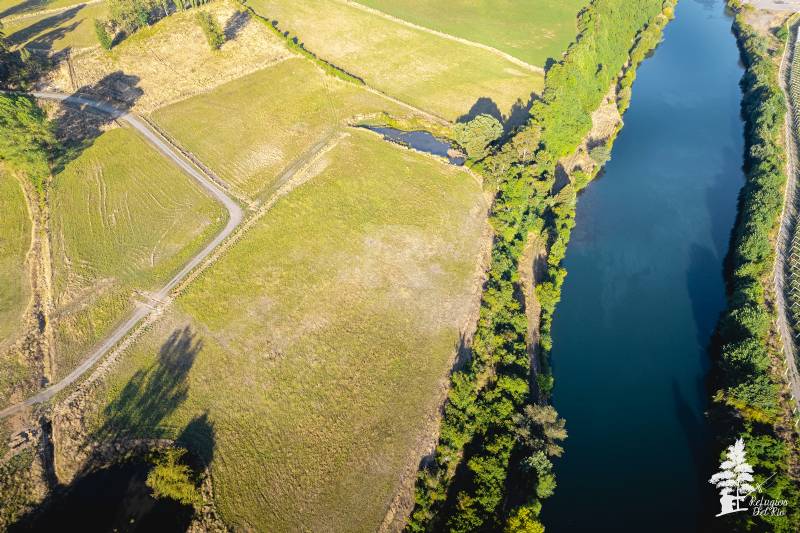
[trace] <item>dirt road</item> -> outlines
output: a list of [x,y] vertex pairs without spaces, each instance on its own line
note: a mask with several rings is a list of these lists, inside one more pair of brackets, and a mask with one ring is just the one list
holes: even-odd
[[239,205],[222,190],[208,177],[197,170],[187,162],[168,144],[142,120],[131,113],[119,110],[110,105],[81,96],[74,96],[53,92],[35,92],[30,94],[38,99],[56,100],[64,104],[81,108],[88,107],[101,111],[127,123],[137,131],[157,150],[175,164],[178,168],[197,182],[225,207],[229,215],[226,226],[199,252],[192,257],[177,274],[164,285],[153,297],[155,305],[138,304],[133,314],[113,331],[87,358],[63,379],[21,402],[0,411],[0,418],[4,418],[35,404],[47,401],[80,378],[85,373],[122,339],[142,320],[149,315],[160,311],[160,303],[167,299],[171,291],[196,267],[216,249],[239,225],[243,219],[243,212]]

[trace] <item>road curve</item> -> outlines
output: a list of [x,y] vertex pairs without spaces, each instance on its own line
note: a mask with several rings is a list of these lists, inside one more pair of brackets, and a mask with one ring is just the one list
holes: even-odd
[[[226,226],[200,251],[191,258],[153,297],[159,301],[165,299],[174,288],[218,246],[233,232],[243,219],[243,212],[240,206],[211,180],[188,163],[142,120],[132,113],[120,110],[109,104],[96,101],[84,96],[69,95],[56,92],[33,92],[28,94],[36,98],[59,101],[66,105],[75,106],[80,108],[89,107],[100,111],[127,123],[137,131],[157,150],[176,165],[182,171],[197,182],[225,207],[229,215]],[[156,308],[138,304],[133,314],[113,331],[86,359],[64,378],[23,401],[8,407],[0,411],[0,420],[35,404],[45,402],[77,380],[105,355],[143,319],[152,313],[158,312]]]
[[796,418],[800,405],[800,377],[797,366],[797,346],[787,298],[787,279],[789,271],[788,261],[792,251],[792,236],[797,231],[798,217],[798,164],[798,140],[794,125],[794,114],[800,115],[800,110],[796,109],[797,103],[792,101],[789,89],[791,65],[797,44],[798,35],[795,30],[790,32],[782,58],[779,73],[780,83],[788,108],[785,118],[785,130],[787,165],[787,178],[784,200],[776,246],[776,256],[773,274],[776,300],[777,324],[782,342],[784,355],[786,359],[786,370],[785,374],[793,399],[792,408]]

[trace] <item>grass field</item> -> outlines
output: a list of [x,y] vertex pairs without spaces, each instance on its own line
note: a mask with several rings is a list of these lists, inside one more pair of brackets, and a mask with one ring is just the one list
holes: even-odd
[[480,186],[466,171],[386,143],[370,133],[356,130],[308,168],[307,181],[277,203],[249,232],[180,296],[169,313],[126,353],[100,392],[99,439],[122,429],[145,435],[183,435],[182,442],[211,462],[218,506],[226,522],[236,530],[281,531],[374,531],[381,522],[406,467],[416,468],[415,447],[425,431],[426,419],[437,409],[440,383],[446,377],[473,292],[486,208]]
[[26,45],[29,49],[38,50],[58,51],[67,48],[83,48],[97,46],[97,41],[94,28],[94,19],[106,16],[107,8],[104,3],[84,6],[79,6],[62,12],[29,17],[9,22],[3,30],[13,45]]
[[212,91],[157,110],[153,115],[154,120],[230,184],[247,196],[267,196],[284,169],[307,151],[328,138],[353,115],[386,110],[396,114],[409,113],[405,109],[383,98],[353,85],[325,75],[309,61],[299,57],[294,57],[268,68],[228,83]]
[[31,244],[31,224],[24,194],[20,184],[16,178],[0,169],[0,352],[13,335],[30,297],[30,282],[25,263],[27,253]]
[[87,355],[86,351],[133,307],[133,290],[154,290],[169,279],[207,239],[224,224],[224,211],[193,182],[128,128],[117,128],[103,134],[62,172],[55,175],[48,200],[50,205],[56,344],[56,376],[62,376]]
[[85,2],[86,0],[0,0],[0,19],[30,14],[41,11],[62,8]]
[[494,101],[502,114],[507,114],[518,99],[526,103],[533,92],[542,90],[543,74],[527,70],[490,52],[429,34],[385,19],[339,2],[319,0],[254,0],[248,3],[260,14],[278,22],[280,28],[298,35],[308,48],[324,58],[364,79],[370,85],[405,102],[452,120],[468,112],[480,98],[488,98]]
[[548,58],[558,59],[575,37],[577,14],[590,0],[448,0],[444,2],[432,2],[424,0],[355,0],[359,3],[415,24],[493,47],[535,65],[544,66]]

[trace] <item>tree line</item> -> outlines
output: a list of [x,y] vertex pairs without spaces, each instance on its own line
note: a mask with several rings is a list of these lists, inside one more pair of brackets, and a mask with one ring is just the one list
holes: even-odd
[[776,363],[784,358],[773,341],[778,334],[773,325],[776,311],[771,301],[772,272],[775,261],[774,237],[779,224],[784,198],[787,157],[783,143],[783,130],[787,107],[779,82],[778,63],[787,32],[780,32],[776,41],[758,34],[747,22],[744,8],[738,0],[729,0],[728,4],[735,12],[734,29],[746,71],[740,83],[743,91],[742,114],[745,121],[745,149],[744,166],[746,181],[740,193],[737,217],[726,262],[728,305],[719,322],[714,352],[715,366],[712,376],[713,398],[711,420],[720,450],[742,436],[747,447],[748,461],[762,479],[775,475],[765,487],[764,498],[788,500],[786,516],[765,515],[754,517],[748,513],[739,513],[720,522],[727,531],[761,529],[777,531],[796,531],[800,523],[800,491],[797,480],[790,477],[791,465],[797,461],[796,433],[791,430],[791,420],[780,394],[785,381]]
[[[566,437],[565,423],[547,402],[554,382],[547,361],[551,346],[550,325],[566,272],[561,265],[574,221],[577,185],[569,185],[552,195],[558,159],[576,150],[591,128],[591,114],[615,82],[629,88],[634,78],[628,74],[657,42],[664,24],[671,16],[675,0],[594,0],[578,15],[578,38],[547,73],[542,98],[534,104],[528,124],[474,165],[495,193],[490,219],[495,237],[470,361],[453,373],[433,461],[419,472],[414,505],[407,531],[544,531],[538,519],[542,499],[551,495],[555,487],[551,458],[562,453],[559,442]],[[529,239],[539,237],[548,243],[548,263],[544,281],[536,286],[536,295],[542,308],[540,331],[541,372],[536,376],[536,391],[530,388],[531,363],[527,343],[527,321],[520,282],[520,261]]]

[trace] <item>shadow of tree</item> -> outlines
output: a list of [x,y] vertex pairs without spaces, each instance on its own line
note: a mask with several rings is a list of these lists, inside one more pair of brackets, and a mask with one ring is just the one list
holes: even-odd
[[23,1],[11,6],[0,12],[0,19],[16,15],[19,15],[42,9],[52,2],[52,0],[25,0]]
[[186,379],[198,353],[202,350],[203,344],[188,327],[175,330],[160,348],[157,360],[148,368],[138,370],[131,378],[116,398],[103,410],[105,424],[93,434],[93,440],[100,442],[116,439],[122,436],[144,434],[156,435],[161,433],[159,427],[161,422],[183,403],[188,393],[188,384]]
[[226,22],[223,30],[226,40],[233,40],[245,26],[250,19],[250,14],[246,11],[236,11]]
[[[55,27],[74,18],[83,8],[83,6],[78,6],[44,18],[24,28],[23,28],[8,36],[9,42],[14,45],[20,45],[27,42],[48,29],[54,28],[52,31],[56,31],[60,28]],[[75,21],[76,26],[80,21]]]
[[[95,84],[81,87],[72,95],[63,101],[54,120],[55,131],[61,150],[55,157],[53,173],[58,173],[71,161],[92,145],[97,138],[122,114],[127,113],[143,94],[143,90],[138,86],[139,80],[137,76],[125,74],[121,70],[107,75]],[[116,116],[99,110],[83,102],[80,98],[86,98],[112,106],[120,112]]]
[[[83,469],[69,486],[58,486],[43,503],[11,527],[10,531],[43,531],[64,530],[95,531],[186,531],[193,514],[192,508],[170,500],[155,500],[145,482],[151,465],[140,454],[121,462],[115,454],[127,448],[119,443],[137,443],[135,439],[169,437],[175,433],[162,425],[164,420],[184,402],[188,393],[187,376],[204,345],[188,326],[176,329],[162,345],[154,362],[149,366],[135,372],[116,398],[103,411],[105,423],[90,435],[89,440],[100,445],[85,463]],[[180,433],[175,442],[190,451],[190,462],[198,471],[209,466],[214,456],[215,432],[206,412],[194,418]],[[133,445],[132,449],[143,450],[141,446]],[[109,459],[117,461],[108,466]]]
[[496,103],[489,97],[481,97],[473,104],[468,112],[460,116],[456,120],[457,123],[465,123],[471,121],[479,115],[485,114],[493,117],[499,121],[503,126],[503,136],[506,137],[516,129],[527,123],[530,118],[530,110],[534,102],[539,98],[535,92],[531,92],[526,102],[519,98],[512,106],[507,115],[503,114]]

